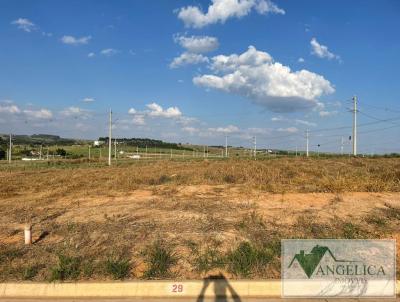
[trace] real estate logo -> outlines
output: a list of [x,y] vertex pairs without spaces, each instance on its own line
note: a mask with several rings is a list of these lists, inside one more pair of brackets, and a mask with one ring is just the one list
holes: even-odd
[[282,240],[282,262],[283,296],[375,296],[395,296],[395,241],[391,240]]

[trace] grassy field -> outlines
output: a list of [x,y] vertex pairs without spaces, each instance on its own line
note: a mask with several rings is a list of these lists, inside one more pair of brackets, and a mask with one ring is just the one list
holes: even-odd
[[[0,164],[0,280],[65,280],[146,279],[171,278],[188,279],[199,278],[212,273],[222,272],[230,278],[280,278],[280,238],[397,238],[400,243],[400,158],[328,158],[272,157],[264,160],[236,159],[205,159],[201,158],[149,161],[120,160],[113,167],[107,167],[103,161],[74,160],[6,165]],[[32,223],[35,244],[28,246],[23,245],[23,227],[25,223]]]

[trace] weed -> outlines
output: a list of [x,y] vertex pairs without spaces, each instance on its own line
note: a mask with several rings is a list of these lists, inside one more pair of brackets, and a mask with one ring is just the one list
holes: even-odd
[[234,183],[236,182],[236,179],[234,175],[225,175],[223,178],[224,182],[233,184]]
[[51,274],[50,281],[61,280],[59,281],[68,280],[75,280],[79,277],[81,270],[80,271],[81,260],[79,257],[75,257],[67,256],[62,254],[58,254],[58,263],[56,267],[51,268]]
[[88,278],[92,277],[95,271],[95,265],[93,261],[91,260],[89,261],[85,261],[82,265],[82,267],[83,275]]
[[343,237],[347,239],[356,239],[365,238],[365,234],[360,226],[357,225],[351,222],[346,222],[342,225],[342,229]]
[[234,274],[241,277],[249,277],[253,274],[265,269],[265,266],[272,260],[273,256],[270,250],[258,247],[248,242],[241,242],[238,247],[227,254],[227,258],[228,266],[229,271]]
[[0,264],[4,262],[10,262],[15,259],[18,258],[22,257],[25,253],[25,251],[19,248],[12,247],[8,247],[4,245],[0,245]]
[[129,274],[130,270],[130,264],[129,260],[126,259],[116,258],[111,257],[106,260],[105,265],[105,271],[115,279],[122,279],[126,278]]
[[35,265],[27,267],[26,267],[23,272],[23,280],[32,280],[38,273],[41,266]]
[[159,177],[154,179],[150,179],[149,182],[150,185],[159,185],[164,184],[170,181],[172,179],[168,176],[166,175],[162,175]]
[[399,220],[400,220],[400,207],[395,207],[388,204],[385,204],[386,208],[384,210],[385,215],[390,219]]
[[157,278],[165,278],[169,277],[171,273],[170,270],[173,265],[177,263],[177,257],[176,255],[169,246],[159,240],[158,240],[146,250],[146,262],[148,267],[143,276],[150,279]]
[[197,271],[202,272],[206,272],[215,268],[222,267],[225,265],[224,260],[225,260],[223,255],[215,248],[207,247],[203,253],[199,253],[195,259],[194,265]]
[[339,194],[335,194],[334,198],[331,198],[333,199],[329,202],[332,204],[334,204],[339,203],[344,201],[342,196]]
[[371,224],[376,225],[378,227],[382,227],[380,228],[387,226],[387,221],[384,217],[373,214],[371,214],[365,218],[366,222],[370,223]]

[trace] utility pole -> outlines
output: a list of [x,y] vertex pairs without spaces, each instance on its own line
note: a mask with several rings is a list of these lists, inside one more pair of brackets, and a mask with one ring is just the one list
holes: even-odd
[[306,156],[309,157],[309,131],[307,128],[306,133]]
[[9,145],[8,160],[11,165],[12,157],[12,135],[10,132],[9,139]]
[[117,159],[117,141],[115,138],[114,143],[114,157],[116,161]]
[[357,114],[356,116],[357,110],[357,96],[354,96],[353,99],[353,138],[352,136],[353,142],[353,156],[357,156]]
[[225,142],[225,157],[228,157],[228,137],[226,134],[225,139],[226,139]]
[[344,143],[344,139],[342,135],[341,140],[341,155],[343,155]]
[[256,160],[257,150],[256,135],[255,137],[254,135],[253,140],[254,138],[253,144],[254,142],[254,157]]
[[111,142],[112,136],[112,111],[110,108],[109,119],[109,144],[108,161],[108,165],[111,166],[111,160],[112,140]]

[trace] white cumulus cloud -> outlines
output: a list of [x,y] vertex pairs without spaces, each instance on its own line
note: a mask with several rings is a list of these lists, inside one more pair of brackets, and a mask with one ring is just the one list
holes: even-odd
[[304,69],[297,71],[292,71],[289,67],[274,61],[272,57],[266,52],[258,51],[254,46],[249,46],[248,50],[241,55],[233,54],[228,56],[222,55],[213,57],[210,68],[213,74],[207,74],[194,77],[193,80],[194,84],[199,86],[216,89],[248,98],[274,112],[289,112],[316,107],[319,103],[316,99],[325,94],[329,94],[335,91],[331,83],[322,76]]
[[135,125],[142,126],[140,125],[145,125],[145,122],[144,115],[142,115],[138,114],[140,115],[135,115],[132,120],[132,123]]
[[187,52],[183,52],[179,57],[174,58],[172,62],[170,64],[170,68],[177,68],[183,66],[197,64],[201,63],[205,63],[209,61],[209,59],[201,54]]
[[194,53],[205,53],[210,52],[215,50],[219,47],[219,43],[217,38],[216,37],[206,36],[190,36],[190,37],[179,35],[174,36],[174,41],[184,48],[189,52]]
[[269,0],[212,0],[205,14],[198,6],[191,6],[183,7],[178,10],[178,18],[182,20],[186,27],[201,28],[210,24],[221,23],[225,23],[228,18],[240,18],[246,16],[253,10],[254,10],[260,14],[266,14],[270,13],[279,14],[285,14],[285,11]]
[[11,24],[16,25],[17,25],[18,28],[26,32],[31,32],[37,29],[37,27],[33,22],[26,18],[18,18],[18,19],[11,22]]
[[330,59],[328,60],[335,59],[340,60],[340,56],[337,55],[329,51],[327,46],[321,44],[315,39],[317,38],[312,38],[311,43],[310,41],[311,47],[311,54],[312,54],[320,58],[325,58]]
[[23,111],[23,112],[28,118],[39,119],[51,119],[53,116],[52,112],[50,110],[46,109],[33,110],[28,109]]
[[77,107],[72,106],[67,108],[62,111],[61,112],[62,115],[68,117],[73,117],[78,118],[76,117],[86,118],[90,116],[90,112],[88,110]]
[[229,125],[225,127],[209,128],[207,129],[212,132],[228,134],[240,132],[240,130],[237,126],[231,125]]
[[4,106],[0,105],[0,113],[17,114],[21,112],[21,111],[16,105],[8,104],[10,105],[6,105]]
[[86,36],[78,38],[73,36],[68,35],[64,35],[61,39],[61,42],[65,44],[72,45],[79,45],[88,44],[91,39],[91,36]]
[[159,104],[155,103],[152,103],[145,106],[150,110],[148,114],[153,117],[158,117],[173,118],[180,117],[182,114],[178,107],[170,107],[166,109],[163,109]]

